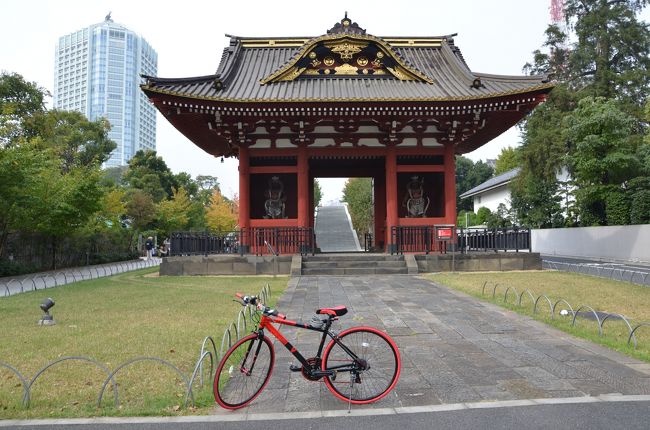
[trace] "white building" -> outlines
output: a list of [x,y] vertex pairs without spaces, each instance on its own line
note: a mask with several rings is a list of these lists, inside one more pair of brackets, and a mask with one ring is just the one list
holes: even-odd
[[511,193],[509,183],[516,177],[521,168],[514,169],[494,177],[471,189],[461,195],[460,198],[473,198],[473,207],[475,214],[480,207],[486,207],[492,212],[496,211],[499,205],[503,203],[506,207],[510,207],[511,197]]
[[114,23],[109,14],[104,21],[59,38],[55,50],[55,71],[53,104],[56,109],[80,111],[92,121],[102,117],[107,118],[111,125],[109,136],[117,145],[104,167],[113,167],[127,164],[137,150],[156,149],[156,111],[139,88],[141,81],[140,75],[157,75],[157,53],[143,38],[121,25]]

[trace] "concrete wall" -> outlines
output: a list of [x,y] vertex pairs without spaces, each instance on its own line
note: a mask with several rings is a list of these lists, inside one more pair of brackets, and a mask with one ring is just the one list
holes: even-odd
[[453,256],[449,253],[443,254],[415,255],[415,259],[420,273],[433,272],[460,271],[464,272],[485,271],[539,270],[542,270],[542,260],[538,253],[521,252],[517,253],[513,252],[499,252],[473,253],[467,254],[457,254]]
[[650,262],[650,225],[633,225],[631,226],[612,226],[554,229],[535,229],[531,231],[532,251],[544,254],[625,261],[633,261]]

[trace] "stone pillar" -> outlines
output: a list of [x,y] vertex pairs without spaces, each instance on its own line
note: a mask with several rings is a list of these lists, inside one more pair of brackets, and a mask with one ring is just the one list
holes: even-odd
[[248,238],[250,237],[250,192],[249,149],[243,146],[239,148],[239,227],[243,230],[243,234],[241,238],[240,250],[241,254],[250,252],[250,246]]
[[385,164],[386,163],[386,242],[387,246],[386,250],[391,253],[396,251],[396,244],[392,243],[392,236],[391,232],[392,228],[399,226],[398,209],[397,182],[397,162],[396,149],[394,145],[387,146],[387,148]]
[[455,153],[453,144],[445,144],[444,161],[444,182],[445,204],[445,223],[456,225],[456,193],[455,170]]

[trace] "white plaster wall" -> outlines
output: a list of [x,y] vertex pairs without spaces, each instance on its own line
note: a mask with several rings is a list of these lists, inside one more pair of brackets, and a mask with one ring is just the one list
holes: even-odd
[[505,186],[497,188],[482,193],[480,194],[481,200],[480,204],[478,201],[478,195],[473,197],[474,201],[474,212],[476,213],[480,207],[487,207],[491,212],[495,212],[500,204],[503,203],[506,207],[510,207],[510,201],[511,195],[510,191],[509,186]]
[[550,255],[569,256],[626,261],[650,262],[650,225],[614,226],[550,229],[535,229],[531,231],[532,251]]

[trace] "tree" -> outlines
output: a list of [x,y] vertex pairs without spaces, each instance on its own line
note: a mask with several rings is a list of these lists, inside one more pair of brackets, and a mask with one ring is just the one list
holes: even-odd
[[213,192],[210,204],[206,212],[206,223],[210,230],[214,232],[228,232],[237,229],[238,215],[232,202],[225,198],[217,188]]
[[19,140],[25,140],[32,136],[26,136],[24,126],[24,121],[34,115],[45,111],[44,100],[46,95],[46,91],[35,83],[26,82],[20,74],[2,72],[0,75],[0,147],[5,147],[10,145],[17,144]]
[[314,206],[316,207],[320,206],[320,205],[322,198],[322,190],[319,182],[317,178],[314,181]]
[[518,150],[516,148],[508,147],[502,149],[497,159],[494,171],[494,176],[499,175],[505,173],[518,167],[520,167],[521,163]]
[[181,188],[177,190],[175,188],[171,199],[161,201],[157,207],[157,220],[158,227],[163,233],[168,234],[174,231],[183,230],[187,229],[189,219],[188,214],[191,204],[188,194],[185,189]]
[[177,179],[160,156],[157,156],[155,151],[148,150],[146,151],[138,150],[129,162],[129,168],[123,178],[132,188],[139,189],[151,195],[155,202],[159,202],[166,198],[171,198],[173,195],[173,190],[179,188]]
[[469,190],[488,180],[493,174],[493,169],[487,164],[480,161],[475,163],[463,156],[456,156],[456,172],[457,212],[464,210],[468,211],[472,210],[472,199],[465,199],[461,200],[459,196]]
[[372,230],[373,220],[372,191],[372,182],[371,178],[351,178],[346,181],[343,191],[343,201],[347,203],[352,223],[357,233],[360,236]]
[[[527,119],[523,127],[523,142],[521,148],[522,170],[513,184],[513,206],[519,218],[533,226],[558,226],[564,214],[571,225],[579,219],[582,225],[607,224],[608,200],[610,221],[619,223],[628,218],[620,212],[638,202],[630,196],[633,184],[641,183],[627,178],[617,184],[607,178],[596,178],[595,170],[601,172],[606,165],[613,167],[612,176],[620,176],[621,171],[631,167],[629,155],[635,151],[615,149],[621,142],[609,145],[595,134],[583,139],[577,137],[589,128],[598,128],[594,121],[588,126],[586,106],[574,117],[574,111],[579,108],[581,99],[588,98],[593,101],[601,97],[612,102],[605,108],[613,117],[599,116],[604,125],[623,119],[613,111],[614,105],[629,118],[636,119],[636,125],[620,124],[629,135],[630,143],[639,140],[642,128],[638,121],[650,90],[650,31],[646,24],[637,20],[635,15],[648,4],[647,0],[616,1],[596,0],[567,0],[565,11],[568,27],[573,36],[562,32],[558,26],[550,26],[546,33],[545,52],[535,51],[533,64],[526,65],[525,70],[534,73],[551,73],[559,82],[545,104],[538,107]],[[564,213],[556,201],[558,186],[556,176],[564,166],[568,166],[571,174],[592,176],[589,183],[576,178],[576,213]],[[643,195],[644,186],[636,185],[634,189]],[[576,128],[576,124],[583,124],[582,131]]]
[[631,197],[628,193],[630,181],[644,174],[644,167],[641,163],[639,148],[641,144],[640,135],[636,133],[637,123],[636,119],[619,108],[614,100],[588,97],[580,100],[577,108],[566,119],[565,125],[567,141],[573,150],[567,158],[568,165],[578,187],[576,198],[583,223],[602,225],[628,224],[630,220],[630,209]]
[[145,192],[139,189],[131,189],[127,192],[126,201],[126,213],[130,223],[136,231],[141,231],[147,228],[153,220],[155,216],[155,204],[151,196]]
[[74,111],[51,110],[34,116],[26,121],[26,125],[32,134],[39,137],[42,146],[51,149],[53,156],[60,160],[60,168],[63,173],[67,173],[77,167],[99,166],[110,157],[111,152],[116,148],[116,144],[107,137],[110,126],[107,120],[101,119],[91,122],[81,113]]

